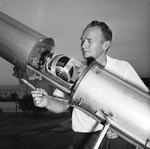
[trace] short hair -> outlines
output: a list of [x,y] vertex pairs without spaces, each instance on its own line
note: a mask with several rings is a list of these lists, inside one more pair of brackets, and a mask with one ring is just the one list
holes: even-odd
[[112,31],[111,30],[106,23],[102,22],[100,22],[95,20],[93,21],[89,24],[87,26],[85,29],[86,30],[88,28],[95,27],[99,27],[101,30],[104,40],[107,41],[109,40],[111,43],[112,39]]

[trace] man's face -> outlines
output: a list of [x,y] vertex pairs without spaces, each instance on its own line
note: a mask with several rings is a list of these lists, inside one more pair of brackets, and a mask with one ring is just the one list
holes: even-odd
[[103,45],[102,38],[103,40],[101,30],[97,27],[92,27],[94,28],[89,28],[84,31],[81,37],[81,49],[83,56],[84,59],[86,59],[90,57],[92,57],[96,59],[101,56],[101,55],[103,51]]

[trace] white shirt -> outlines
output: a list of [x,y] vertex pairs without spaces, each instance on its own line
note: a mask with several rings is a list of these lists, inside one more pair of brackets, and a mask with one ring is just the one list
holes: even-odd
[[[147,88],[138,75],[131,65],[128,62],[111,58],[108,55],[107,57],[107,63],[105,67],[106,70],[121,78],[130,83],[133,84],[139,88],[140,88],[146,92],[149,92],[148,88]],[[79,110],[75,108],[73,109],[72,118],[72,129],[76,132],[92,132],[100,130],[103,128],[103,125],[102,125],[86,114],[80,110]]]

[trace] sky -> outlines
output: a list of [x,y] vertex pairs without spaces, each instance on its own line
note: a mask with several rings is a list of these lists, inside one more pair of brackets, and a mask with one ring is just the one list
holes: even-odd
[[[113,40],[112,45],[108,52],[108,55],[115,58],[127,61],[132,65],[139,75],[141,77],[150,77],[150,66],[149,68],[150,60],[150,17],[149,19],[150,11],[150,0],[10,0],[0,0],[0,11],[8,15],[22,23],[44,35],[44,36],[53,38],[55,41],[55,55],[60,54],[65,54],[81,62],[82,58],[80,47],[80,38],[83,30],[91,21],[96,20],[106,22],[112,30],[113,34]],[[8,62],[0,57],[0,85],[18,85],[18,80],[12,75],[13,71],[13,65]]]

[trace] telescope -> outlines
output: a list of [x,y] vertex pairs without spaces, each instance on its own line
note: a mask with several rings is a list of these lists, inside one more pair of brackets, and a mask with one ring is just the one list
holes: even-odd
[[23,71],[30,77],[40,77],[44,79],[49,83],[71,97],[69,101],[63,100],[64,104],[68,104],[82,111],[86,114],[90,116],[94,119],[99,123],[103,123],[104,126],[102,131],[97,139],[93,148],[94,149],[98,148],[102,140],[108,129],[112,130],[120,136],[139,148],[144,149],[150,149],[150,97],[148,93],[144,92],[141,88],[127,82],[109,72],[98,63],[94,60],[90,65],[86,66],[73,58],[64,54],[61,54],[54,56],[55,42],[53,38],[49,38],[28,27],[20,22],[5,14],[0,11],[0,56],[15,66],[14,71],[15,76],[20,79],[18,74],[19,70]]

